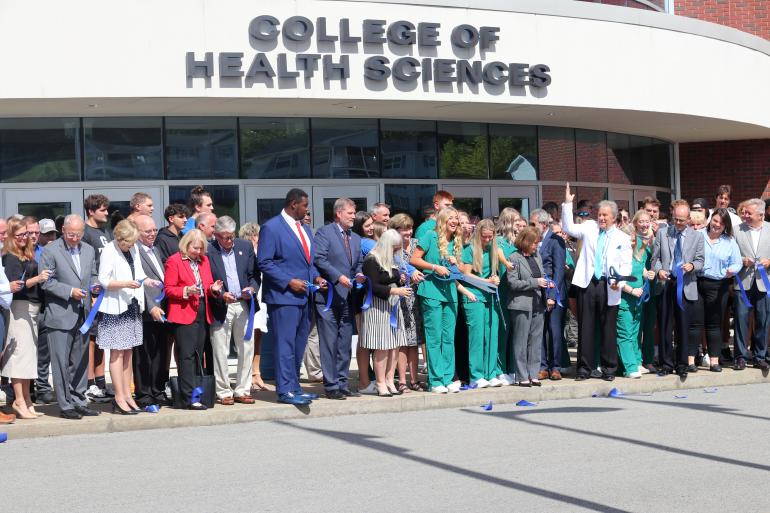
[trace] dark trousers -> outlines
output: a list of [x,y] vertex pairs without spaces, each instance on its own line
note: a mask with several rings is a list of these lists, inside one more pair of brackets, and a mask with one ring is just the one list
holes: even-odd
[[[687,366],[689,352],[688,347],[689,329],[690,321],[696,308],[696,302],[688,300],[683,297],[683,303],[684,309],[680,308],[677,302],[676,280],[672,279],[663,284],[663,290],[658,303],[658,324],[660,332],[659,341],[659,367],[672,372],[677,366]],[[674,353],[674,333],[676,329],[676,357]]]
[[458,301],[457,316],[455,327],[454,354],[455,352],[455,372],[458,379],[463,382],[470,382],[470,376],[469,349],[469,343],[467,317],[464,308],[464,304]]
[[594,340],[596,321],[601,326],[600,361],[603,375],[615,375],[618,365],[617,342],[617,325],[618,305],[611,306],[607,305],[607,284],[605,279],[597,280],[593,279],[585,289],[578,288],[577,306],[579,327],[578,338],[577,375],[588,376],[593,368],[594,358]]
[[[755,321],[754,328],[751,338],[753,355],[757,360],[766,358],[767,352],[768,329],[770,324],[770,299],[765,292],[758,291],[756,281],[751,288],[746,291],[748,297],[753,307]],[[735,318],[735,358],[742,358],[748,362],[748,330],[750,311],[743,301],[740,292],[736,292],[734,304]]]
[[38,376],[35,382],[36,393],[39,395],[43,393],[53,391],[49,381],[51,358],[48,340],[48,331],[45,326],[40,325],[38,329],[37,356],[37,370]]
[[329,311],[324,311],[325,304],[316,304],[316,323],[319,339],[319,348],[324,387],[326,391],[342,389],[348,389],[348,376],[351,358],[352,335],[353,331],[352,302],[351,296],[344,300],[335,295],[334,301]]
[[169,336],[168,326],[164,323],[144,320],[143,325],[143,344],[133,348],[133,365],[136,402],[140,405],[158,404],[158,402],[165,399],[165,385],[168,378],[168,371],[166,367],[169,346],[168,342]]
[[544,316],[545,325],[543,331],[543,336],[542,351],[540,367],[541,370],[561,370],[563,354],[563,324],[564,308],[554,304],[554,308],[550,311],[546,310]]
[[184,405],[189,406],[192,393],[195,383],[195,376],[199,374],[207,330],[205,302],[200,300],[196,319],[190,324],[177,324],[175,332],[176,343],[179,353],[178,374],[180,394]]
[[281,394],[300,391],[299,374],[310,329],[311,302],[304,305],[282,305],[268,304],[268,313],[269,331],[273,337],[276,381],[276,394]]
[[719,357],[722,346],[722,324],[729,295],[729,285],[732,281],[727,279],[717,280],[706,278],[698,278],[698,299],[695,304],[690,322],[689,333],[689,356],[696,356],[701,343],[704,327],[708,346],[708,354],[712,357]]

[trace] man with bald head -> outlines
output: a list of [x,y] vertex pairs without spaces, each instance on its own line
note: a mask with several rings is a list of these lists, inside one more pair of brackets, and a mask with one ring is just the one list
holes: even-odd
[[45,246],[41,258],[41,270],[49,270],[52,276],[40,286],[45,294],[45,309],[42,316],[42,321],[47,329],[55,394],[63,418],[76,420],[86,416],[99,415],[98,411],[88,408],[86,396],[88,359],[87,338],[79,330],[91,310],[91,294],[99,292],[95,248],[81,241],[85,227],[83,219],[74,213],[65,217],[62,230],[63,237]]
[[[156,301],[162,295],[162,289],[144,286],[145,310],[142,314],[143,326],[143,344],[133,348],[133,362],[136,402],[141,408],[151,405],[166,406],[171,404],[165,394],[165,384],[168,379],[168,371],[166,365],[168,355],[170,331],[166,322],[165,315],[166,301]],[[164,269],[160,251],[154,246],[158,232],[154,220],[148,215],[136,214],[133,218],[139,232],[139,239],[136,244],[142,267],[147,277],[162,283],[164,279]]]
[[200,229],[205,235],[207,240],[211,240],[214,234],[217,217],[212,213],[202,213],[197,216],[196,222],[196,228]]

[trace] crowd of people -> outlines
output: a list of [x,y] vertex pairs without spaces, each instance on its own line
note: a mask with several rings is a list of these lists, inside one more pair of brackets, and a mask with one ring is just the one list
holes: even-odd
[[[56,403],[63,418],[74,419],[101,414],[91,403],[110,402],[113,414],[132,415],[169,406],[202,411],[214,405],[254,404],[254,393],[268,388],[259,372],[262,334],[271,333],[277,401],[306,406],[321,395],[301,389],[300,373],[303,362],[309,380],[323,382],[323,396],[335,401],[370,393],[382,397],[424,391],[445,394],[467,389],[516,385],[530,388],[571,373],[576,380],[638,378],[647,373],[688,375],[702,368],[719,373],[728,362],[737,372],[750,365],[767,372],[770,317],[770,201],[753,198],[730,208],[731,188],[720,185],[711,208],[707,199],[675,200],[666,213],[657,199],[648,196],[633,216],[613,201],[577,201],[567,183],[562,205],[550,202],[522,217],[514,208],[505,208],[495,219],[476,219],[453,206],[453,194],[439,189],[419,225],[405,212],[390,216],[390,206],[378,202],[369,212],[357,210],[353,200],[341,197],[333,205],[334,221],[312,232],[307,194],[300,189],[289,190],[280,213],[263,224],[246,223],[239,229],[231,216],[215,216],[211,194],[201,187],[192,188],[188,205],[171,204],[163,212],[167,225],[158,230],[153,218],[153,198],[142,192],[133,195],[126,219],[110,215],[108,198],[97,193],[84,199],[85,220],[75,213],[53,220],[17,215],[0,221],[0,332],[3,340],[0,369],[9,412],[0,412],[0,424],[40,417],[34,405]],[[353,353],[360,370],[356,388],[348,378]],[[238,357],[234,382],[227,366],[232,345]],[[577,344],[577,360],[573,370],[567,346]],[[177,376],[170,377],[171,356],[176,362]],[[108,364],[111,388],[104,376]]]

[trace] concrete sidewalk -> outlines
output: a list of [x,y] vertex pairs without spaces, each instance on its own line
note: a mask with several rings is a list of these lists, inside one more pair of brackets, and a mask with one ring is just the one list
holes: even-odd
[[[308,407],[298,407],[275,403],[275,392],[263,391],[253,394],[257,401],[254,405],[217,406],[204,412],[164,408],[157,414],[143,413],[133,417],[110,414],[110,405],[91,405],[103,411],[102,415],[74,421],[60,418],[58,408],[53,405],[35,407],[46,415],[36,420],[17,420],[15,424],[0,426],[0,431],[8,433],[9,440],[28,438],[182,427],[201,426],[283,419],[408,411],[476,406],[492,401],[498,404],[515,403],[522,399],[532,402],[589,397],[596,394],[605,396],[614,387],[626,394],[649,393],[671,390],[730,386],[770,382],[770,378],[754,368],[737,372],[726,368],[721,374],[702,370],[697,373],[690,373],[684,381],[674,375],[663,377],[647,374],[641,379],[618,378],[611,383],[596,379],[579,382],[566,378],[557,382],[545,381],[542,387],[527,388],[512,386],[489,389],[464,391],[454,394],[442,395],[424,392],[412,392],[389,398],[366,396],[339,401],[321,398]],[[305,390],[323,394],[322,385],[305,385]],[[358,379],[354,371],[350,380]]]

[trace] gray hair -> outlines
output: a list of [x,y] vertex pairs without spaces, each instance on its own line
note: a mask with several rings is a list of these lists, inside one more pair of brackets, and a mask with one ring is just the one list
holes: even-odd
[[226,216],[220,216],[217,220],[214,227],[214,233],[234,233],[236,230],[236,223],[231,217],[224,215]]
[[537,223],[543,224],[547,224],[551,221],[551,217],[549,213],[543,209],[534,209],[530,214],[530,219],[535,218]]
[[78,222],[82,224],[84,224],[84,220],[83,219],[80,215],[76,214],[68,214],[64,219],[62,227],[69,226]]
[[333,209],[335,214],[340,211],[347,207],[352,206],[355,210],[355,202],[349,198],[345,197],[337,199],[334,204]]
[[376,202],[372,207],[369,214],[374,215],[381,208],[386,208],[390,211],[390,205],[386,203],[382,202]]
[[759,198],[752,198],[745,201],[744,204],[746,206],[752,205],[756,207],[756,211],[762,213],[763,213],[766,208],[766,206],[765,201]]
[[609,200],[601,200],[596,207],[597,211],[602,208],[610,208],[611,210],[613,219],[617,218],[618,214],[618,206],[616,202]]
[[239,237],[245,239],[254,236],[258,236],[260,232],[260,224],[250,222],[243,224],[239,231]]

